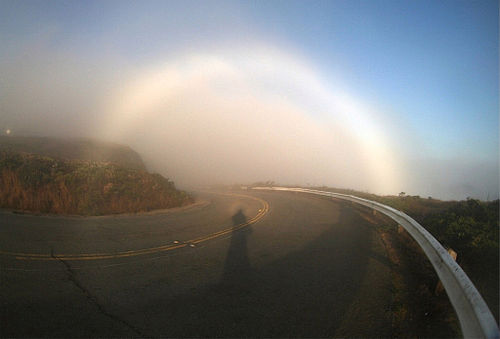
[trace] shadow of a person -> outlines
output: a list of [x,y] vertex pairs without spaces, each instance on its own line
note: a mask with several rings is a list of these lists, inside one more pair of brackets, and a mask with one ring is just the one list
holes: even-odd
[[232,232],[230,245],[227,254],[224,268],[223,279],[224,282],[240,284],[242,282],[248,279],[251,273],[251,267],[248,256],[247,240],[252,231],[250,224],[240,228],[238,228],[247,222],[247,218],[240,208],[237,213],[232,216],[233,228],[236,229]]

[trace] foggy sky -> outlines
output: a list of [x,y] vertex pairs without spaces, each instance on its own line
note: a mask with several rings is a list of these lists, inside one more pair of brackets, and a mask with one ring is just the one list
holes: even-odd
[[[1,19],[8,20],[0,28],[0,126],[2,133],[9,129],[15,135],[31,135],[69,137],[89,137],[127,144],[140,153],[150,169],[171,178],[181,188],[215,183],[228,184],[271,180],[282,184],[321,185],[362,190],[383,194],[406,193],[446,199],[497,198],[499,189],[498,148],[498,116],[479,99],[471,97],[496,126],[476,132],[472,124],[441,122],[444,118],[435,113],[436,125],[427,125],[433,136],[426,135],[413,116],[383,101],[373,100],[374,94],[383,89],[373,86],[368,94],[353,85],[348,70],[337,71],[327,68],[314,54],[300,48],[300,43],[283,37],[267,36],[256,19],[244,12],[245,6],[218,1],[208,3],[186,2],[185,6],[178,3],[149,2],[144,6],[134,3],[108,2],[86,6],[76,2],[58,3],[0,2]],[[471,149],[457,147],[461,134]],[[426,96],[413,99],[425,106]],[[498,110],[498,98],[487,98],[495,103]]]

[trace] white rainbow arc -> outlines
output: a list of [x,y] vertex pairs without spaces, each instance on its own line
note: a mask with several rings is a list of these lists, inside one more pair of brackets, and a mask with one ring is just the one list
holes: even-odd
[[[169,105],[179,105],[179,100],[185,100],[190,106],[190,111],[200,110],[199,114],[209,121],[208,115],[217,120],[223,119],[229,124],[238,124],[238,112],[221,116],[219,111],[245,105],[239,118],[246,124],[251,120],[246,116],[250,114],[260,123],[273,119],[274,113],[282,121],[298,119],[327,135],[329,126],[341,127],[363,150],[361,157],[369,169],[372,184],[369,189],[382,193],[394,192],[399,189],[402,179],[398,160],[382,127],[377,122],[378,114],[358,100],[326,81],[307,63],[289,54],[271,48],[256,48],[213,53],[183,55],[143,69],[128,82],[119,88],[104,108],[106,120],[102,125],[102,138],[118,140],[143,122],[187,113],[174,113]],[[196,106],[197,99],[201,102],[200,106]],[[269,125],[276,127],[278,123]]]

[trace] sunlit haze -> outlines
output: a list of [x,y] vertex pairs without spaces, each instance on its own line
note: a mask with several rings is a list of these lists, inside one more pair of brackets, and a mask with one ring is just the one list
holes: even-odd
[[46,1],[0,1],[0,130],[5,135],[31,135],[65,137],[87,137],[127,144],[141,154],[149,169],[169,177],[183,189],[209,184],[246,184],[264,180],[291,185],[323,185],[361,190],[381,194],[396,194],[400,192],[444,199],[493,199],[499,196],[498,109],[498,2],[426,1],[350,1],[173,1]]

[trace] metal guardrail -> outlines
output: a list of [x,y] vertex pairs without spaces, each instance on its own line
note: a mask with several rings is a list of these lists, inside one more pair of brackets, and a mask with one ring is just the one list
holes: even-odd
[[393,208],[380,203],[350,195],[337,193],[299,188],[271,187],[253,187],[253,189],[298,192],[320,195],[351,201],[374,209],[388,216],[408,231],[424,252],[434,268],[446,291],[459,319],[463,336],[467,338],[500,338],[500,333],[496,321],[484,300],[462,268],[456,263],[446,250],[428,231],[412,218],[406,214]]

